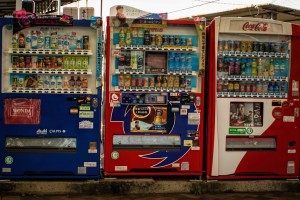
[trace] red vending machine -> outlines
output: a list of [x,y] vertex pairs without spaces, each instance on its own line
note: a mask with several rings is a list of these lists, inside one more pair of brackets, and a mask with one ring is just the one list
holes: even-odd
[[152,15],[150,19],[141,18],[137,19],[127,19],[121,23],[116,23],[118,19],[111,17],[107,19],[106,78],[106,94],[105,121],[104,168],[106,176],[133,176],[140,175],[145,176],[168,175],[191,175],[198,176],[202,174],[202,154],[204,94],[205,39],[205,19],[199,17],[193,21],[185,21],[163,20]]
[[299,127],[299,98],[300,62],[299,58],[300,32],[298,27],[291,24],[272,20],[249,18],[214,18],[208,28],[209,40],[209,69],[208,122],[207,133],[208,137],[207,166],[207,179],[243,179],[276,178],[297,178],[299,174]]

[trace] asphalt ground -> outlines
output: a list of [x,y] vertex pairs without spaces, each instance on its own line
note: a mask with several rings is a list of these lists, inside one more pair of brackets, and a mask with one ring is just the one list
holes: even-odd
[[202,194],[198,195],[192,194],[148,194],[128,195],[111,195],[89,196],[69,195],[41,196],[37,196],[26,194],[19,196],[1,196],[0,200],[71,200],[69,199],[76,200],[187,200],[191,199],[206,200],[222,200],[226,199],[231,200],[248,200],[252,199],[267,200],[300,200],[300,193],[290,192],[273,192],[271,193],[228,193],[206,194]]

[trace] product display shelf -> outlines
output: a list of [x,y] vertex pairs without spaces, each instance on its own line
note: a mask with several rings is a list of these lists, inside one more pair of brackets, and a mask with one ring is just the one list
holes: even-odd
[[29,88],[9,88],[7,92],[10,93],[41,93],[58,94],[92,94],[92,93],[91,89],[85,88],[87,89],[63,89],[51,88],[47,89]]
[[121,50],[137,50],[154,51],[171,51],[188,52],[196,52],[197,50],[197,48],[192,46],[184,46],[186,47],[178,46],[166,46],[158,47],[145,45],[137,46],[131,46],[133,45],[127,46],[122,46],[118,44],[116,44],[116,48],[114,49]]
[[275,81],[284,82],[288,82],[288,77],[276,76],[272,77],[268,76],[243,76],[236,75],[232,76],[223,76],[217,77],[217,80],[221,80],[236,81]]
[[289,54],[285,53],[278,53],[260,52],[220,52],[219,50],[218,54],[218,58],[227,57],[233,57],[250,58],[289,58]]
[[131,87],[127,86],[123,87],[115,86],[115,91],[125,91],[142,92],[195,92],[197,91],[193,88],[180,88],[182,87],[177,88],[159,87],[143,87],[139,88],[135,87]]
[[82,56],[89,56],[93,55],[92,51],[90,50],[69,50],[51,49],[33,49],[15,48],[10,48],[8,51],[8,53],[15,55],[19,54],[28,55],[63,55]]
[[32,68],[9,68],[7,72],[8,73],[26,74],[55,74],[62,75],[66,74],[83,75],[91,75],[92,73],[93,72],[89,69],[50,69]]
[[217,92],[217,97],[220,98],[274,98],[278,99],[278,98],[282,99],[287,98],[287,94],[285,93],[265,93],[247,92]]

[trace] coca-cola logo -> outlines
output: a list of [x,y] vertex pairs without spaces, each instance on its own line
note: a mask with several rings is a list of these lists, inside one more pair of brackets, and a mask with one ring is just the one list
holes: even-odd
[[256,23],[251,24],[250,22],[246,22],[246,24],[245,22],[242,28],[245,31],[260,31],[264,32],[267,31],[268,27],[268,23],[264,22],[260,22],[255,24]]

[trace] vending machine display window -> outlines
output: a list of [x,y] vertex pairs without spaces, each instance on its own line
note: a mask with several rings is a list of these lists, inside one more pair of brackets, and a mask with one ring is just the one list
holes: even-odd
[[230,126],[247,127],[262,127],[263,125],[263,103],[259,102],[231,102],[230,105]]
[[167,52],[145,52],[146,57],[145,62],[146,68],[146,72],[152,74],[163,74],[167,72]]

